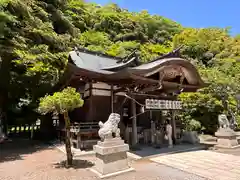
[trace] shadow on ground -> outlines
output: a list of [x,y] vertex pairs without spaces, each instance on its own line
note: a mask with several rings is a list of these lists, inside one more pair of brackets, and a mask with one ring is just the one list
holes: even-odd
[[166,146],[161,147],[159,148],[155,148],[151,146],[142,146],[141,145],[140,150],[131,151],[131,153],[135,154],[142,157],[143,158],[158,156],[169,154],[179,153],[195,151],[201,150],[205,150],[208,149],[205,145],[197,144],[199,145],[187,144],[181,144],[173,146],[173,148],[169,148]]
[[20,139],[16,138],[2,144],[0,144],[0,163],[8,161],[21,160],[25,159],[24,158],[24,155],[29,154],[31,154],[35,152],[40,151],[47,149],[51,149],[50,144],[39,141],[26,139]]
[[[74,161],[73,159],[73,164],[70,168],[79,169],[89,168],[95,165],[94,164],[94,163],[91,162],[87,160],[81,160],[75,159]],[[66,160],[63,161],[59,162],[61,163],[57,163],[53,164],[55,168],[69,168],[69,167],[66,166]]]

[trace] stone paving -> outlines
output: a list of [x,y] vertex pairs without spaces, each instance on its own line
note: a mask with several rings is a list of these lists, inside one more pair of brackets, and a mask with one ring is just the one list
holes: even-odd
[[213,180],[239,180],[240,178],[240,157],[235,155],[225,154],[217,152],[201,150],[202,151],[187,152],[183,153],[179,153],[162,156],[150,159],[154,162],[169,166],[175,168],[182,170],[186,172],[191,173]]
[[236,156],[240,156],[240,148],[234,148],[232,149],[215,149],[212,151],[226,154],[231,154]]
[[[20,154],[11,154],[11,158],[5,156],[8,156],[6,152],[0,151],[0,180],[80,180],[98,180],[99,178],[94,174],[86,168],[89,167],[88,163],[82,163],[82,165],[72,168],[67,169],[59,167],[57,164],[62,160],[65,160],[66,156],[58,150],[51,148],[47,148],[45,149],[40,149],[33,151],[29,150],[28,154],[23,152]],[[143,180],[206,180],[206,179],[193,174],[189,173],[170,167],[152,162],[148,160],[141,160],[133,163],[132,165],[137,171],[110,178],[112,180],[136,180],[134,179]],[[90,156],[88,157],[75,157],[80,159],[94,162],[94,156]]]

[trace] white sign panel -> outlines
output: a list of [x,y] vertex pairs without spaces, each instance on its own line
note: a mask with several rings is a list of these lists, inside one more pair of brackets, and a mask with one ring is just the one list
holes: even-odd
[[146,109],[182,109],[182,105],[181,101],[177,101],[163,100],[150,99],[146,99],[145,102]]

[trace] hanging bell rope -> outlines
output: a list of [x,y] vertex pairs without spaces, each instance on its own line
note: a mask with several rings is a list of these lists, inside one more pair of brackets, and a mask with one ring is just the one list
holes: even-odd
[[126,94],[125,93],[125,97],[132,100],[138,104],[139,105],[145,107],[145,105],[138,102],[138,101],[131,97]]
[[131,119],[140,115],[146,112],[150,111],[151,110],[145,111],[144,107],[146,106],[142,104],[138,102],[138,101],[131,97],[126,94],[125,93],[125,97],[132,100],[136,103],[141,106],[141,112],[136,115],[129,118],[130,119]]

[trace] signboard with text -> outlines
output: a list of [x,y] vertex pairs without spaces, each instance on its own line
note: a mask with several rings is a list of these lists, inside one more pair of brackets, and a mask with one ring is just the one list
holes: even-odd
[[163,100],[150,99],[146,99],[145,101],[145,105],[146,109],[160,110],[161,109],[165,110],[168,109],[173,109],[177,110],[182,109],[182,103],[181,101],[177,101]]

